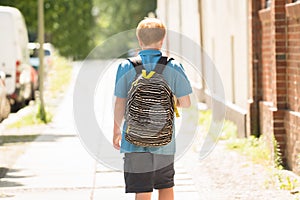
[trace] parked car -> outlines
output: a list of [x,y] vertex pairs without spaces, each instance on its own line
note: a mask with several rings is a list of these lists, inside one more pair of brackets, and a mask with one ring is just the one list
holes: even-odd
[[6,76],[4,72],[2,71],[0,71],[0,122],[6,118],[7,118],[11,110],[11,106],[9,101],[7,97],[5,83]]
[[127,53],[128,58],[129,57],[133,57],[138,56],[138,54],[140,49],[136,49],[138,48],[134,49],[129,49]]
[[31,98],[26,100],[26,102],[25,100],[26,104],[28,104],[30,100],[35,100],[35,94],[36,92],[39,88],[39,82],[38,71],[36,71],[36,70],[32,65],[31,68]]
[[[44,45],[43,43],[44,55],[44,69],[46,69],[45,72],[53,66],[53,59],[54,61],[53,54],[54,50],[53,45],[49,43],[45,43]],[[30,62],[33,67],[38,71],[39,65],[39,56],[38,52],[40,47],[39,43],[30,43],[29,42],[28,47],[30,54]]]
[[31,66],[29,60],[29,54],[27,46],[28,44],[28,34],[24,19],[24,18],[19,10],[15,8],[6,6],[0,6],[0,62],[0,70],[9,76],[5,81],[6,88],[7,94],[10,99],[10,101],[13,105],[13,107],[19,107],[23,105],[32,98],[32,93]]

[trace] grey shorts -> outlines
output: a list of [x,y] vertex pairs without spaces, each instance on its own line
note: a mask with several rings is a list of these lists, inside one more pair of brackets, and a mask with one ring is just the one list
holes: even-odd
[[148,153],[125,153],[124,162],[124,175],[126,187],[126,193],[136,193],[151,192],[155,189],[161,189],[170,188],[174,186],[174,176],[175,172],[174,167],[174,155],[164,155]]

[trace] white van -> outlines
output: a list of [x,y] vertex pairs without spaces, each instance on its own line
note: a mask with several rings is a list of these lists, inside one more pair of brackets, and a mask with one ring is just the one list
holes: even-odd
[[21,13],[18,9],[12,7],[4,6],[0,6],[0,70],[6,73],[6,87],[7,93],[12,103],[16,105],[20,105],[32,98],[31,72],[32,68],[29,61],[29,54],[27,46],[28,44],[28,35],[27,30],[24,19]]

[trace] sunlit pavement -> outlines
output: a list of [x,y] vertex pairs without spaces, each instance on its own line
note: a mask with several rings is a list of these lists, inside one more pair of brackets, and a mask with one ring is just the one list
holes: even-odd
[[[106,167],[96,162],[83,146],[76,132],[73,117],[73,106],[72,102],[73,94],[73,83],[59,106],[53,122],[41,131],[41,135],[29,146],[25,154],[20,157],[7,174],[0,182],[0,198],[7,199],[25,200],[40,199],[109,199],[134,199],[134,194],[124,194],[124,186],[123,173]],[[187,171],[183,163],[179,160],[176,164],[176,188],[175,186],[176,199],[187,199],[191,200],[200,198],[191,175]],[[74,80],[82,63],[74,63]],[[102,65],[100,60],[96,66],[95,62],[91,62],[91,67]],[[109,79],[112,81],[108,85],[112,86],[114,79]],[[107,138],[111,137],[107,131]],[[109,126],[104,128],[109,130]],[[112,69],[111,73],[115,73]]]
[[[89,199],[115,199],[130,200],[134,199],[134,194],[125,194],[124,187],[123,173],[102,165],[95,160],[93,155],[88,153],[88,148],[84,147],[83,143],[77,133],[73,115],[73,98],[74,84],[81,65],[81,62],[75,62],[73,73],[73,81],[63,100],[59,104],[53,122],[41,128],[39,137],[27,147],[26,153],[21,156],[10,169],[5,178],[0,180],[0,198],[17,200],[64,199],[80,200]],[[254,164],[246,158],[235,152],[226,149],[224,143],[219,142],[206,158],[199,160],[199,151],[201,147],[201,142],[206,133],[200,130],[196,141],[175,164],[175,199],[180,200],[184,199],[193,200],[270,200],[287,200],[298,199],[288,191],[278,189],[266,184],[270,179],[270,172],[260,165]],[[112,97],[116,65],[105,72],[104,81],[100,81],[95,95],[95,115],[99,124],[102,128],[107,140],[111,142],[112,132]],[[107,61],[89,61],[84,64],[91,68],[105,66]],[[26,108],[23,113],[30,112]],[[153,197],[158,196],[155,191]]]

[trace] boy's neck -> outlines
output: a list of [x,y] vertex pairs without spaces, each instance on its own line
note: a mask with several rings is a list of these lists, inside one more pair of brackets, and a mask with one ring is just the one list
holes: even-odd
[[163,41],[159,41],[159,42],[148,45],[142,45],[144,44],[140,42],[140,47],[141,45],[142,50],[152,49],[156,50],[160,50],[162,47],[162,45]]
[[150,47],[142,47],[142,50],[160,50],[160,48]]

